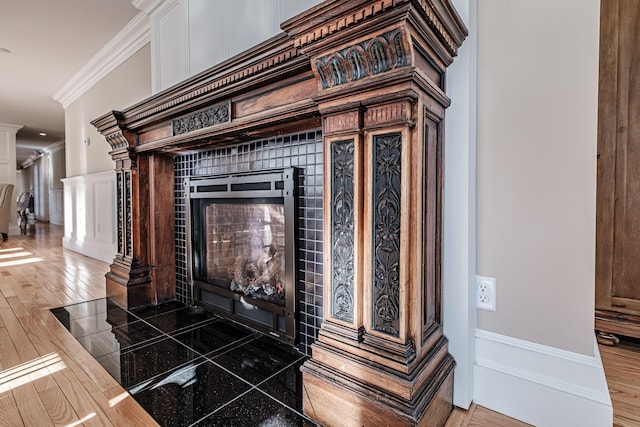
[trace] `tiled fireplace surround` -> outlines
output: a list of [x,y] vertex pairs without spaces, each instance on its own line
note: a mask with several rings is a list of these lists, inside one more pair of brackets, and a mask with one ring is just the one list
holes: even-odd
[[310,355],[310,346],[316,339],[323,317],[323,219],[322,132],[318,129],[304,132],[257,140],[225,147],[175,156],[175,225],[176,247],[176,298],[183,303],[190,303],[190,293],[187,276],[186,211],[187,190],[184,184],[185,179],[191,177],[216,176],[257,172],[293,167],[298,168],[297,199],[297,229],[296,258],[297,282],[296,291],[298,348],[302,353]]
[[302,412],[320,425],[350,425],[439,426],[445,423],[452,408],[453,362],[442,327],[440,275],[441,253],[444,113],[450,102],[445,93],[445,73],[467,33],[450,0],[329,0],[282,23],[282,34],[122,111],[112,111],[92,122],[112,147],[111,155],[116,165],[118,227],[118,251],[106,277],[107,296],[127,310],[187,297],[187,240],[184,177],[297,166],[301,169],[297,249],[298,347],[311,357],[302,364]]

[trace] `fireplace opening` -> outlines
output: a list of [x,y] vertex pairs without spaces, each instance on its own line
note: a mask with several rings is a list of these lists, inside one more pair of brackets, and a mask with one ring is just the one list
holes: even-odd
[[295,225],[297,173],[295,167],[281,170],[221,176],[191,177],[183,183],[188,187],[189,203],[188,251],[195,302],[207,309],[272,335],[293,345],[295,341],[295,297],[296,293],[295,260],[296,247]]

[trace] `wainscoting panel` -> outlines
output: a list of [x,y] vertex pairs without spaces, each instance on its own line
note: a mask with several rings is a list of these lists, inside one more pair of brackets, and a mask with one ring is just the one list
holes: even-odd
[[613,411],[600,355],[594,335],[594,356],[588,356],[542,345],[482,330],[476,330],[476,360],[474,370],[474,403],[536,426],[612,426]]
[[64,220],[65,232],[62,245],[66,248],[105,262],[111,262],[117,250],[116,245],[115,220],[116,216],[115,203],[115,172],[110,171],[101,173],[62,179],[64,186]]
[[49,190],[49,219],[50,223],[58,225],[64,225],[64,189],[56,189],[54,190]]

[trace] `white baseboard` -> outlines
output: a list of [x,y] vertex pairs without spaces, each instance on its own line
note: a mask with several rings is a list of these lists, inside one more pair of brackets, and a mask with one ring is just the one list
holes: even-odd
[[100,260],[107,263],[111,263],[113,260],[117,249],[112,245],[97,241],[85,240],[81,242],[65,235],[62,242],[64,248],[77,252],[92,258]]
[[539,427],[552,426],[610,427],[612,425],[613,411],[602,364],[594,334],[594,356],[591,357],[482,330],[476,330],[476,361],[474,367],[474,400],[477,404]]

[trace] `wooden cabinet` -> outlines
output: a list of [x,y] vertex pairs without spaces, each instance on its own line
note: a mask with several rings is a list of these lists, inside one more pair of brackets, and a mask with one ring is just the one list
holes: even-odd
[[599,95],[597,221],[596,286],[596,329],[602,332],[640,337],[640,3],[636,0],[603,0],[601,5],[600,68]]

